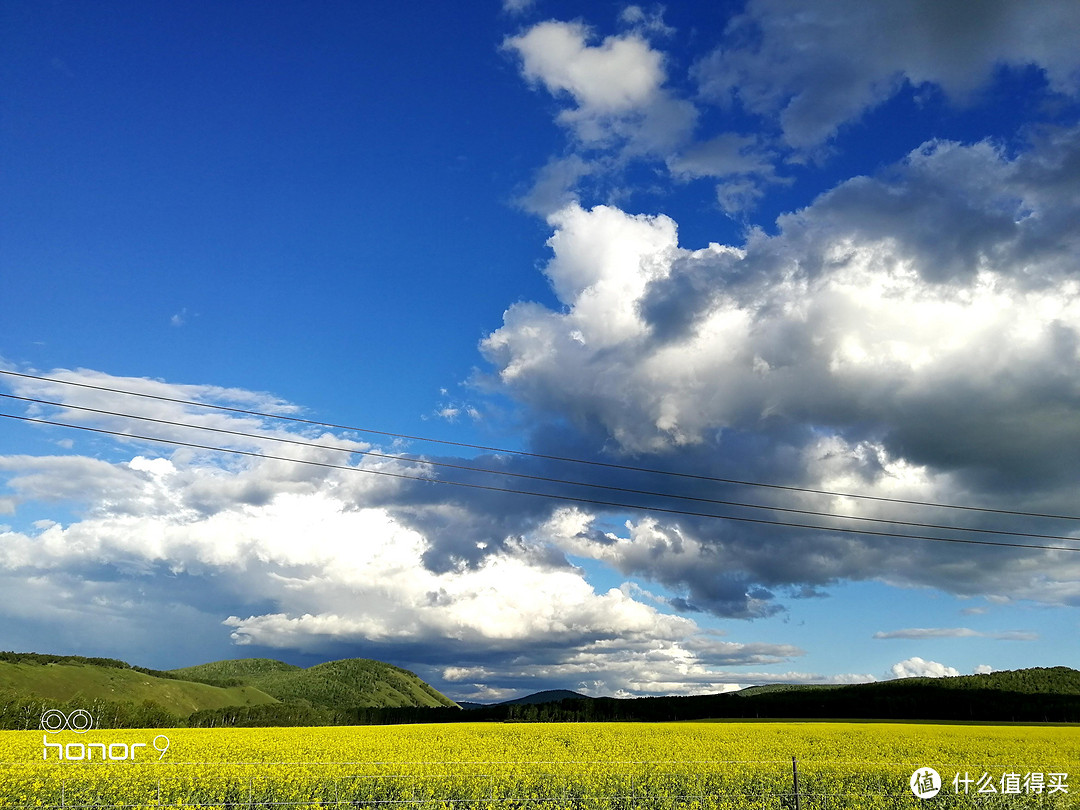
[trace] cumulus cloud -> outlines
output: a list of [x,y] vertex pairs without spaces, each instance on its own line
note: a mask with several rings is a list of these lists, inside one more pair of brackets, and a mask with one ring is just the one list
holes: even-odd
[[[1079,293],[1066,258],[1078,247],[1061,209],[1076,213],[1073,197],[1029,194],[1025,174],[1042,155],[1009,161],[985,144],[929,144],[896,168],[894,178],[857,178],[838,187],[801,212],[781,218],[779,236],[752,235],[743,248],[713,245],[695,252],[678,247],[675,222],[664,216],[629,215],[611,207],[570,207],[550,217],[556,231],[549,243],[555,255],[545,270],[567,311],[558,314],[523,303],[508,310],[504,325],[481,346],[503,381],[526,401],[573,410],[560,397],[590,411],[628,451],[700,442],[708,429],[758,422],[771,416],[839,423],[852,417],[899,422],[910,410],[911,425],[896,424],[898,446],[918,444],[916,423],[947,445],[968,439],[959,422],[1020,419],[1033,445],[996,443],[984,452],[1023,455],[1024,468],[1054,460],[1042,443],[1075,436],[1074,400],[1064,383],[1074,372]],[[992,411],[943,413],[959,391],[990,395],[971,407]],[[958,463],[990,462],[975,447],[955,448]],[[1056,419],[1045,419],[1038,410],[1067,408]],[[1076,132],[1061,135],[1076,152]],[[1025,372],[1006,387],[1000,377]],[[1045,404],[1044,389],[1058,396],[1052,405]]]
[[655,98],[665,78],[660,54],[649,47],[648,43],[636,36],[608,37],[600,45],[588,46],[589,31],[581,24],[549,21],[534,26],[521,35],[507,39],[503,46],[514,50],[522,57],[522,72],[529,81],[542,82],[551,93],[569,92],[580,107],[600,113],[625,111],[645,106]]
[[739,102],[746,110],[777,121],[789,146],[811,148],[828,139],[838,128],[894,95],[903,84],[939,86],[949,97],[963,104],[1003,66],[1041,69],[1052,91],[1073,94],[1080,88],[1080,66],[1072,34],[1080,25],[1080,8],[1069,0],[1047,0],[1021,4],[1000,0],[980,4],[977,10],[961,0],[914,3],[898,0],[869,4],[853,0],[828,0],[809,7],[796,0],[750,0],[743,13],[730,22],[718,47],[698,63],[694,71],[703,96],[721,103]]
[[[1077,239],[1062,221],[1062,205],[1075,213],[1075,199],[1040,199],[1027,193],[1025,174],[1033,159],[1006,160],[986,144],[969,146],[929,144],[898,167],[896,179],[859,178],[843,184],[800,213],[781,218],[778,237],[755,233],[743,248],[714,245],[694,252],[678,247],[675,222],[664,216],[634,216],[604,205],[588,211],[573,205],[552,216],[554,257],[545,270],[567,311],[556,314],[525,303],[507,311],[505,325],[483,341],[483,349],[503,380],[527,401],[572,396],[578,407],[588,407],[629,451],[699,442],[707,429],[780,415],[830,422],[859,416],[884,417],[889,407],[914,409],[911,421],[947,440],[936,411],[961,388],[972,394],[994,388],[990,399],[975,406],[999,408],[1003,429],[1016,417],[1036,444],[1008,448],[1026,456],[1025,467],[1047,458],[1043,443],[1075,435],[1075,418],[1044,420],[1032,395],[1072,377],[1078,297],[1066,260]],[[1004,387],[994,378],[1029,366],[1028,377]],[[939,417],[971,424],[970,412]],[[956,442],[971,433],[952,423]],[[896,428],[912,435],[919,429],[913,424]],[[973,464],[979,451],[971,446],[966,453]],[[1059,393],[1074,405],[1066,386]]]
[[918,657],[912,657],[894,664],[890,669],[890,673],[893,678],[927,677],[931,678],[950,677],[960,675],[959,671],[953,668],[934,661],[928,661]]
[[606,37],[598,44],[590,44],[595,37],[583,23],[552,20],[536,24],[521,34],[506,39],[502,46],[520,57],[522,74],[528,81],[542,86],[555,97],[568,97],[575,105],[561,110],[557,120],[572,131],[579,144],[592,148],[615,148],[627,154],[643,154],[668,150],[683,140],[694,125],[697,113],[690,103],[676,98],[664,89],[666,78],[663,56],[635,31]]
[[[506,493],[464,490],[447,495],[432,483],[440,473],[428,470],[419,480],[370,474],[417,475],[412,458],[363,454],[371,445],[318,434],[250,415],[218,411],[202,413],[176,400],[209,394],[221,402],[250,402],[288,412],[294,408],[264,395],[217,391],[82,372],[59,372],[51,376],[113,388],[152,389],[161,398],[138,406],[172,418],[155,424],[167,436],[181,442],[200,425],[233,431],[217,438],[256,451],[273,442],[236,435],[256,428],[268,436],[302,442],[289,451],[306,464],[254,455],[232,457],[178,447],[162,455],[160,446],[128,439],[141,452],[109,460],[72,453],[65,456],[0,456],[0,472],[12,494],[5,500],[16,522],[41,502],[65,502],[73,518],[0,528],[0,579],[13,583],[6,615],[21,615],[18,604],[34,604],[33,594],[48,591],[53,612],[37,610],[31,621],[44,627],[60,621],[69,632],[83,620],[98,626],[104,617],[131,643],[147,637],[150,615],[193,622],[191,637],[207,641],[215,631],[243,647],[316,655],[363,654],[432,669],[452,659],[463,669],[447,679],[472,694],[490,688],[484,679],[543,687],[571,683],[604,694],[720,691],[734,668],[780,664],[804,654],[796,645],[731,640],[638,597],[629,587],[597,591],[543,534],[529,531],[552,507],[545,501],[503,509],[515,499]],[[89,418],[122,430],[134,422],[122,416],[79,411],[74,404],[118,394],[17,379],[17,390],[48,394],[63,405],[36,408],[41,415]],[[185,416],[193,419],[194,428],[180,427]]]
[[[989,143],[929,142],[877,176],[847,180],[801,211],[780,218],[775,236],[753,231],[743,245],[684,249],[670,217],[629,214],[614,207],[571,205],[551,216],[553,256],[545,270],[563,307],[559,312],[530,302],[514,305],[480,347],[495,371],[491,381],[537,417],[574,426],[579,453],[594,447],[661,466],[678,451],[679,468],[724,478],[778,480],[816,489],[934,502],[999,505],[999,492],[1010,491],[1015,508],[1071,514],[1080,450],[1080,281],[1075,272],[1077,200],[1068,183],[1080,162],[1080,131],[1046,130],[1025,151],[1010,157]],[[820,586],[846,578],[877,578],[894,584],[929,585],[965,595],[986,594],[1064,604],[1080,603],[1080,560],[1068,552],[980,553],[943,543],[899,543],[818,532],[796,538],[779,530],[659,516],[656,522],[634,520],[627,536],[604,540],[589,532],[566,545],[628,573],[644,571],[685,591],[681,607],[702,606],[725,615],[767,614],[775,587]],[[791,494],[782,499],[791,506],[879,518],[939,522],[950,518],[939,510]],[[965,525],[992,529],[1004,526],[970,514]],[[1073,525],[1046,524],[1038,530],[1075,535]],[[779,503],[762,492],[758,502]],[[688,482],[689,495],[705,492]]]

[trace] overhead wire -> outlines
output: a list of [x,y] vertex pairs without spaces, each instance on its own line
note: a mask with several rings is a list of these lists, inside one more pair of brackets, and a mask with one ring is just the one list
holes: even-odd
[[715,519],[762,525],[859,535],[1021,549],[1080,552],[1080,546],[1059,546],[974,539],[962,537],[944,537],[779,521],[742,516],[726,515],[665,507],[608,501],[562,494],[540,492],[407,474],[270,454],[165,438],[140,435],[125,431],[118,431],[0,412],[0,417],[31,423],[61,427],[123,438],[270,460],[283,461],[351,472],[369,474],[441,485],[519,495],[605,507]]
[[1080,539],[1072,536],[959,526],[856,515],[704,497],[692,495],[653,491],[596,482],[582,481],[426,459],[332,445],[290,437],[268,435],[184,422],[11,394],[0,393],[1,398],[125,419],[131,419],[191,430],[199,430],[251,440],[266,441],[408,463],[560,485],[604,490],[628,494],[742,508],[923,529],[931,529],[1048,540],[1076,541]]
[[1080,515],[1068,515],[935,502],[838,491],[721,477],[548,454],[433,438],[307,419],[291,416],[148,393],[0,369],[0,374],[27,379],[173,403],[225,412],[327,428],[476,450],[626,471],[708,482],[822,495],[826,496],[983,513],[1058,520],[1080,521]]

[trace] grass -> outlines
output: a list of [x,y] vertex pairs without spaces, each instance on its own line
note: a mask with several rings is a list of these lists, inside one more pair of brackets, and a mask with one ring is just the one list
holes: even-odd
[[45,664],[13,663],[0,661],[0,691],[6,690],[22,695],[30,695],[64,702],[77,698],[90,702],[96,699],[136,703],[151,701],[172,714],[185,716],[196,710],[248,705],[256,705],[278,702],[275,698],[253,686],[237,686],[225,687],[157,677],[134,670],[77,664]]

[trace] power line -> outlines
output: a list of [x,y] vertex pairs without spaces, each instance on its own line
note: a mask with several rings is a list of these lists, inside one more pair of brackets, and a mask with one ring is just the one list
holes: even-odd
[[514,489],[474,483],[430,478],[419,476],[281,456],[170,439],[165,439],[0,412],[1,417],[32,423],[62,427],[105,435],[256,458],[304,464],[324,468],[378,475],[433,484],[520,495],[598,506],[741,522],[762,525],[871,536],[1021,549],[1080,552],[1080,547],[1017,543],[966,538],[932,536],[839,527],[834,527],[692,511],[688,510],[606,501],[590,498]]
[[872,523],[910,527],[1049,540],[1080,541],[1080,537],[967,527],[841,514],[836,513],[660,492],[585,481],[580,481],[431,460],[335,446],[295,438],[266,435],[209,426],[196,425],[170,420],[16,395],[0,393],[2,398],[121,418],[138,420],[191,430],[200,430],[252,440],[269,441],[315,449],[346,453],[396,461],[569,486],[584,487],[658,498],[666,498],[717,505]]
[[1042,513],[878,496],[727,478],[538,453],[406,434],[332,423],[171,397],[0,369],[0,374],[27,379],[167,402],[301,424],[484,451],[626,471],[660,475],[699,481],[747,486],[855,499],[1013,516],[1061,520],[1080,521],[1080,516]]

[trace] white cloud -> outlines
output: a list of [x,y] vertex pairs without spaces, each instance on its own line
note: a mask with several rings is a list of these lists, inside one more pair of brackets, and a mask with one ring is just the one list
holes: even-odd
[[528,80],[543,83],[551,93],[569,92],[580,107],[599,113],[618,113],[647,105],[655,98],[665,78],[661,55],[650,48],[647,42],[635,35],[607,38],[598,46],[588,46],[589,32],[582,24],[548,21],[536,25],[523,34],[506,39],[505,47],[515,50],[521,57],[523,74]]
[[987,638],[999,640],[1026,641],[1033,641],[1038,639],[1038,634],[1024,631],[991,632],[993,633],[977,631],[970,628],[910,628],[893,631],[881,631],[874,633],[873,638],[878,639],[929,639],[952,638]]
[[[840,185],[801,211],[781,218],[777,235],[752,232],[743,246],[680,247],[675,222],[664,216],[631,215],[611,206],[569,206],[551,217],[553,257],[545,270],[563,307],[558,311],[525,302],[512,307],[480,347],[495,370],[494,384],[540,418],[574,425],[584,454],[600,447],[667,467],[677,449],[679,468],[727,478],[780,480],[819,489],[925,501],[1000,506],[1000,491],[1010,491],[1014,508],[1071,514],[1080,464],[1080,283],[1075,276],[1077,200],[1065,178],[1075,179],[1080,131],[1059,129],[1039,135],[1028,151],[1009,158],[989,144],[929,143],[877,178],[859,177]],[[904,543],[816,534],[792,543],[793,534],[700,520],[662,518],[649,530],[682,541],[682,552],[666,540],[653,558],[636,553],[646,521],[635,521],[630,537],[605,541],[591,533],[579,549],[624,571],[653,577],[701,597],[708,577],[723,583],[736,615],[745,615],[754,586],[822,585],[844,578],[877,578],[895,585],[930,585],[961,594],[1080,604],[1080,558],[1067,552],[984,553],[943,543]],[[943,522],[941,511],[788,494],[784,505],[887,519]],[[968,526],[993,529],[1003,524],[970,515]],[[1039,526],[1032,531],[1071,532],[1071,527]]]
[[[1058,225],[1066,199],[1041,201],[1024,188],[1027,159],[1009,163],[985,145],[938,144],[912,154],[892,183],[861,178],[845,183],[797,215],[782,218],[779,236],[752,235],[744,248],[713,245],[695,252],[678,247],[675,223],[666,217],[631,216],[606,205],[587,211],[574,204],[551,217],[553,258],[545,270],[566,310],[559,314],[526,303],[508,309],[504,325],[481,344],[503,381],[528,402],[563,399],[567,412],[585,409],[630,451],[701,441],[706,429],[752,422],[770,414],[830,422],[851,415],[880,420],[900,420],[898,400],[924,425],[942,400],[961,390],[989,397],[977,408],[1003,407],[999,415],[975,412],[977,417],[1006,419],[1006,409],[1034,430],[1032,454],[1047,430],[1064,440],[1078,423],[1068,410],[1052,420],[1033,417],[1043,405],[1028,396],[1077,362],[1066,343],[1080,328],[1080,289],[1062,262],[1062,249],[1077,239]],[[1010,386],[994,385],[999,376],[1024,370]],[[892,213],[900,207],[910,215],[899,221]]]
[[450,422],[454,422],[463,415],[467,416],[474,421],[478,421],[482,419],[483,415],[479,409],[474,405],[461,402],[446,401],[440,404],[438,408],[434,411],[434,415],[439,418]]
[[558,121],[572,130],[580,143],[592,147],[615,146],[626,154],[640,154],[669,149],[684,139],[695,124],[696,112],[690,103],[673,98],[663,87],[666,78],[662,56],[638,32],[606,37],[599,45],[588,44],[593,37],[589,29],[581,23],[552,21],[537,24],[518,36],[506,38],[504,47],[520,56],[522,73],[528,81],[542,85],[554,96],[568,95],[576,105],[559,113]]
[[890,669],[891,677],[896,678],[924,677],[935,678],[956,676],[960,674],[958,670],[934,661],[928,661],[918,657],[912,657],[894,664]]
[[667,25],[663,19],[663,6],[654,6],[648,11],[638,5],[629,5],[620,12],[618,18],[619,22],[638,31],[644,31],[659,36],[668,37],[674,35],[676,31],[673,27]]
[[[552,679],[558,683],[571,684],[574,689],[590,696],[630,697],[645,694],[670,694],[691,695],[723,693],[759,684],[847,684],[878,681],[872,674],[844,673],[832,676],[800,671],[770,672],[758,670],[706,669],[683,660],[663,645],[649,649],[633,649],[616,660],[595,660],[589,650],[560,663],[526,664],[509,681],[504,674],[484,666],[444,668],[440,673],[466,700],[497,701],[530,691],[536,683]],[[496,690],[488,684],[492,679],[520,686]]]
[[532,8],[535,4],[535,0],[502,0],[502,4],[504,12],[515,15],[522,14]]
[[[1037,69],[1046,80],[1048,92],[1075,96],[1080,89],[1080,62],[1071,34],[1080,24],[1080,8],[1071,0],[1044,0],[1021,4],[1005,0],[987,0],[975,15],[962,0],[935,2],[825,0],[809,9],[797,0],[751,0],[717,37],[717,46],[693,65],[688,74],[698,87],[692,103],[679,88],[681,76],[667,77],[674,63],[645,38],[666,39],[677,33],[663,22],[662,7],[626,6],[617,20],[630,31],[597,41],[591,29],[581,22],[545,21],[502,43],[520,58],[524,78],[573,103],[559,112],[556,120],[573,133],[572,154],[551,160],[522,201],[526,209],[546,216],[590,191],[601,201],[617,201],[619,177],[631,161],[645,161],[660,177],[662,165],[679,182],[715,176],[718,207],[734,219],[755,207],[769,184],[792,181],[776,173],[782,161],[793,165],[826,155],[825,143],[839,130],[911,85],[925,97],[940,91],[953,103],[966,104],[1003,69]],[[749,112],[759,133],[752,137],[726,129]],[[710,103],[722,107],[719,117],[702,114]],[[710,131],[695,133],[704,120]]]
[[1041,68],[1054,91],[1075,94],[1080,86],[1080,62],[1072,33],[1080,27],[1080,6],[1070,0],[1042,0],[1028,3],[994,0],[980,4],[977,10],[962,0],[934,2],[826,0],[809,7],[797,0],[750,0],[744,12],[729,24],[720,45],[694,69],[703,95],[724,104],[737,99],[747,110],[777,121],[788,144],[802,148],[817,146],[842,126],[895,94],[905,81],[917,87],[927,82],[940,87],[953,99],[964,103],[1001,65]]
[[[367,471],[416,472],[411,463],[370,457],[335,458],[346,470],[247,457],[238,460],[180,449],[165,458],[147,452],[112,461],[76,455],[54,457],[0,456],[0,469],[13,493],[10,510],[16,519],[35,502],[63,500],[78,517],[0,531],[0,577],[23,582],[16,591],[26,597],[31,586],[53,594],[56,611],[35,615],[38,623],[62,622],[66,631],[107,614],[118,634],[130,623],[134,639],[146,636],[129,613],[197,614],[203,637],[215,609],[236,644],[326,654],[331,650],[379,650],[384,657],[418,656],[427,661],[438,650],[448,659],[539,684],[558,678],[587,679],[595,690],[713,692],[727,682],[716,670],[781,663],[803,654],[795,645],[732,641],[704,632],[692,619],[663,612],[623,588],[599,592],[541,536],[527,533],[528,515],[510,513],[506,529],[484,523],[487,506],[436,492],[420,483],[364,475]],[[219,413],[201,417],[238,431],[252,426],[253,416]],[[68,375],[117,387],[141,384],[83,372]],[[155,391],[175,399],[189,390],[156,382]],[[303,441],[304,433],[265,424],[262,429]],[[471,560],[461,556],[455,544],[464,538],[473,543]],[[479,526],[488,533],[476,542],[460,529]],[[325,452],[295,447],[295,452],[318,459]],[[186,410],[179,403],[157,402],[156,408]],[[361,446],[339,440],[350,451]]]

